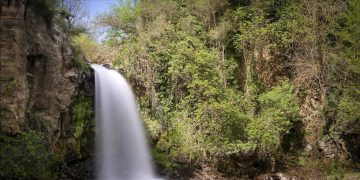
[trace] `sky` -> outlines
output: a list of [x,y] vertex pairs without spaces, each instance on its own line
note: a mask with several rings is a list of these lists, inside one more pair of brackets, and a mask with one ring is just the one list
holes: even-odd
[[98,14],[106,12],[110,10],[112,5],[113,4],[118,2],[118,0],[87,0],[85,1],[88,7],[91,18],[93,18]]
[[[85,0],[86,4],[86,8],[87,8],[90,15],[89,19],[88,17],[87,19],[91,21],[99,14],[104,13],[110,10],[113,5],[119,2],[119,0]],[[93,28],[92,35],[95,39],[97,42],[101,42],[106,36],[106,34],[105,29],[98,29],[94,30]]]

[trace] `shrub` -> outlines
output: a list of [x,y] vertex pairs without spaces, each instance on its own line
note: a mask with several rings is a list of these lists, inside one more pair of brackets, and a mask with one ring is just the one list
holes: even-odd
[[90,67],[89,65],[85,63],[83,54],[84,54],[79,47],[75,46],[75,51],[74,49],[75,54],[74,61],[75,61],[75,65],[76,69],[80,71],[80,73],[82,73],[89,74],[90,72]]
[[260,95],[259,100],[261,109],[255,120],[250,123],[247,131],[249,138],[250,143],[255,143],[261,152],[273,153],[279,150],[284,135],[288,134],[291,129],[296,121],[300,120],[298,116],[299,110],[298,100],[296,96],[293,91],[294,91],[293,86],[287,81],[285,81],[281,84],[271,89],[270,91]]
[[29,179],[50,179],[52,174],[51,170],[54,162],[53,156],[47,148],[44,142],[44,137],[40,134],[34,131],[27,131],[13,136],[0,135],[0,142],[1,146],[0,151],[0,178]]
[[360,94],[359,87],[354,86],[348,89],[346,89],[338,105],[338,110],[336,118],[336,126],[337,130],[345,134],[349,134],[353,133],[360,134]]

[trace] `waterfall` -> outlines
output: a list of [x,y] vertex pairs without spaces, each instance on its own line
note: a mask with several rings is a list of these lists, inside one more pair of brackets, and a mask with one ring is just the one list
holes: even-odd
[[138,113],[134,96],[129,86],[126,81],[117,71],[108,69],[100,65],[91,65],[95,72],[95,82],[96,86],[95,91],[95,102],[96,106],[95,110],[96,118],[96,169],[97,179],[102,180],[118,179],[131,180],[146,180],[155,179],[151,159],[149,155],[149,151],[145,137],[143,126]]

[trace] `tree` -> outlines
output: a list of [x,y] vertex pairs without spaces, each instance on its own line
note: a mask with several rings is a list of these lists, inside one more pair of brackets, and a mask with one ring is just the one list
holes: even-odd
[[85,7],[85,1],[87,0],[59,0],[58,4],[59,8],[59,13],[62,18],[64,18],[64,22],[63,27],[68,37],[73,34],[78,34],[82,32],[85,32],[87,28],[86,26],[85,17],[89,15]]

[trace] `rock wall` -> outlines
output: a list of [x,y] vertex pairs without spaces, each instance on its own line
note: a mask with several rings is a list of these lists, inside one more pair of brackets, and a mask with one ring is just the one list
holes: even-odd
[[90,73],[85,73],[75,67],[75,51],[66,38],[56,18],[52,18],[49,23],[49,17],[42,16],[21,0],[7,0],[1,1],[0,24],[0,48],[1,52],[0,71],[0,135],[12,136],[30,129],[44,134],[52,150],[59,161],[75,161],[91,154],[92,146],[94,117],[93,110],[93,78]]
[[305,136],[306,146],[307,147],[306,151],[311,155],[317,154],[318,152],[317,145],[318,141],[322,138],[323,134],[323,130],[325,125],[325,117],[323,111],[325,98],[324,93],[320,92],[315,89],[311,89],[306,91],[304,96],[302,99],[300,110],[300,116],[301,116],[305,126],[305,131],[307,132]]
[[38,125],[42,127],[51,136],[56,136],[60,128],[59,119],[61,112],[67,111],[71,102],[71,98],[75,93],[77,75],[73,60],[74,56],[69,42],[65,40],[60,28],[53,22],[51,26],[47,26],[45,19],[35,14],[32,10],[25,8],[25,4],[21,1],[9,1],[2,4],[1,9],[1,33],[0,37],[1,47],[1,109],[2,115],[0,132],[5,133],[14,134],[20,132],[29,125],[27,115],[32,115],[36,117]]
[[27,101],[29,98],[29,91],[26,74],[27,75],[26,69],[27,65],[26,58],[26,49],[27,45],[26,38],[25,23],[24,18],[25,6],[17,0],[17,2],[3,3],[1,6],[0,37],[1,62],[0,66],[1,88],[0,90],[1,98],[0,104],[1,110],[0,133],[9,133],[13,134],[21,131],[25,126],[25,114],[27,105]]

